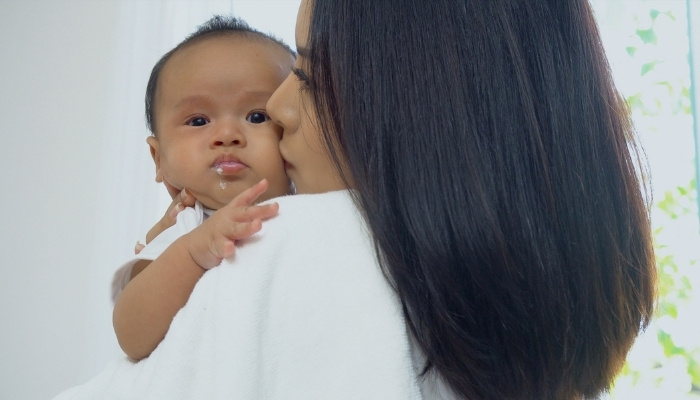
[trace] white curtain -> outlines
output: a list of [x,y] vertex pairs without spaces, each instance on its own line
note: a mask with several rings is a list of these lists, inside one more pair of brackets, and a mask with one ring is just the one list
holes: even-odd
[[694,121],[693,125],[695,144],[695,177],[696,189],[698,193],[697,198],[698,212],[700,215],[700,122],[697,120],[700,115],[700,88],[697,87],[700,82],[700,6],[695,2],[690,0],[686,0],[688,11],[688,18],[690,53],[689,59],[691,66],[691,92],[693,108]]
[[159,218],[169,201],[166,191],[154,182],[154,167],[147,148],[143,101],[146,83],[154,62],[212,15],[234,13],[264,32],[271,32],[294,47],[294,23],[299,0],[131,0],[111,1],[73,0],[4,0],[0,2],[0,155],[3,161],[0,174],[4,198],[0,214],[0,398],[18,400],[44,399],[94,376],[109,360],[121,354],[111,328],[110,277],[117,265],[132,251],[135,241]]

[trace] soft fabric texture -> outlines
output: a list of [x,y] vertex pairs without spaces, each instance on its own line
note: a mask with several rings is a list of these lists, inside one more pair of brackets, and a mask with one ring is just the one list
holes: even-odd
[[147,399],[151,400],[204,399],[421,399],[419,369],[412,362],[412,353],[400,302],[378,266],[369,233],[348,192],[339,191],[317,195],[297,195],[274,199],[280,206],[279,215],[265,222],[262,231],[238,245],[234,258],[205,273],[196,286],[187,304],[176,316],[166,337],[149,357],[137,363],[124,359],[114,362],[91,381],[62,393],[54,400],[107,399]]
[[111,289],[112,301],[115,302],[117,298],[126,285],[130,280],[131,272],[134,265],[137,261],[144,260],[155,260],[168,247],[178,238],[198,227],[208,216],[212,215],[215,211],[204,207],[199,201],[196,201],[194,207],[187,207],[178,213],[175,224],[162,232],[142,249],[138,254],[132,257],[119,268],[114,274]]

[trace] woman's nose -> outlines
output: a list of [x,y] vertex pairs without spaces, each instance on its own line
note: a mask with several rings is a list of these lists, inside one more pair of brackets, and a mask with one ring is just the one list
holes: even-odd
[[267,113],[274,122],[283,128],[283,131],[293,130],[298,117],[299,97],[299,90],[294,90],[296,78],[291,72],[290,74],[275,91],[268,100],[266,107]]

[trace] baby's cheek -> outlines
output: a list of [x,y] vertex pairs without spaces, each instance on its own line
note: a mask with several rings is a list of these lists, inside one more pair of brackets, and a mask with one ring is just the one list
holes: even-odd
[[164,178],[163,177],[162,169],[157,167],[156,174],[155,178],[156,182],[163,182]]
[[180,172],[177,168],[173,168],[169,165],[162,165],[159,171],[161,178],[159,182],[163,182],[179,190],[185,187],[184,181],[183,177]]
[[193,156],[186,154],[170,153],[161,160],[161,170],[164,179],[168,180],[173,184],[177,183],[179,184],[183,184],[182,180],[187,176],[187,169],[193,170],[194,165],[190,160]]

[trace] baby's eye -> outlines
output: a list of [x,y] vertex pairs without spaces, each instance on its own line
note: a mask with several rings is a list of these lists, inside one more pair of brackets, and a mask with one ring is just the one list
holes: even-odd
[[246,118],[247,121],[254,124],[260,124],[268,121],[269,120],[269,116],[264,112],[260,111],[254,111],[249,114]]
[[194,117],[188,120],[187,123],[189,126],[193,126],[197,127],[199,126],[203,126],[209,123],[209,122],[205,117],[197,116],[199,117]]

